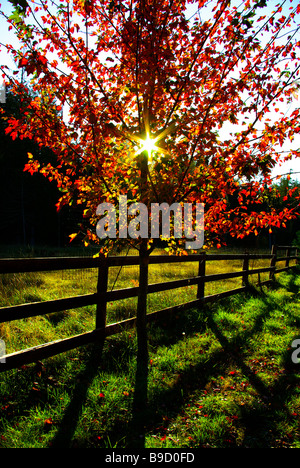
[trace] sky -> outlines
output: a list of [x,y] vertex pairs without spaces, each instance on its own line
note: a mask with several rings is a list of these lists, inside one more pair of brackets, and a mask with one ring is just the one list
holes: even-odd
[[[272,173],[273,177],[282,174],[291,173],[292,177],[300,181],[300,158],[295,158],[291,161],[284,163],[282,167],[277,165]],[[6,44],[7,43],[11,44],[17,47],[18,42],[12,31],[8,31],[8,26],[5,19],[0,15],[0,43]],[[0,48],[0,65],[6,65],[14,70],[15,65],[12,59],[8,55],[3,48]],[[13,8],[12,4],[7,0],[0,0],[1,10],[9,15],[12,12]],[[261,10],[261,14],[269,14],[277,3],[275,0],[268,0],[268,6]],[[233,129],[229,124],[220,132],[221,137],[226,138]],[[296,134],[292,146],[294,150],[300,148],[300,134]],[[294,0],[286,6],[282,14],[288,14],[288,7],[297,5],[298,1]],[[191,16],[197,10],[191,4],[189,7],[189,15]],[[300,91],[299,96],[295,101],[294,106],[295,108],[300,106]],[[0,87],[0,101],[3,101],[4,94],[3,92],[3,88]],[[238,6],[242,2],[235,0],[232,1]],[[292,109],[281,109],[285,112]],[[290,145],[289,148],[283,148],[281,150],[290,149]],[[298,39],[300,41],[300,33]],[[1,76],[0,78],[0,86],[1,84]],[[299,174],[295,173],[299,172]]]

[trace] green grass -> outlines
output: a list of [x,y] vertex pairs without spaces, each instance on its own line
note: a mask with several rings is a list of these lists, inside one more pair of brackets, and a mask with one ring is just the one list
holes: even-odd
[[[148,407],[144,415],[143,426],[137,435],[133,425],[137,343],[134,330],[108,338],[104,344],[86,346],[34,364],[0,374],[0,448],[35,448],[58,447],[85,448],[124,448],[143,445],[147,448],[238,448],[275,447],[299,448],[300,382],[300,364],[293,364],[291,357],[293,339],[300,336],[299,270],[280,275],[272,289],[255,287],[248,294],[241,294],[198,310],[191,310],[149,326],[150,360],[148,378]],[[76,271],[2,276],[0,282],[1,306],[95,292],[96,276],[92,270]],[[89,330],[94,328],[95,311],[93,306],[80,309],[2,324],[0,328],[0,335],[5,341],[9,352]],[[191,287],[150,296],[149,310],[156,310],[195,298],[196,287]],[[195,275],[197,265],[185,265],[165,267],[153,266],[150,275],[151,283]],[[137,267],[126,267],[119,272],[117,268],[112,271],[109,284],[117,289],[137,285]],[[135,299],[108,304],[108,322],[124,319],[135,314]],[[206,284],[206,295],[240,285],[240,278],[225,282]],[[208,265],[207,272],[215,273],[240,268],[241,262],[215,262]],[[118,282],[113,285],[118,273]]]

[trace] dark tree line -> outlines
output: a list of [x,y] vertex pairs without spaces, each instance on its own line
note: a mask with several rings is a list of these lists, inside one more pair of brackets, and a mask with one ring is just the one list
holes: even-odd
[[78,210],[67,207],[58,212],[55,205],[60,197],[60,193],[55,183],[50,181],[39,173],[31,175],[23,170],[28,160],[27,152],[31,153],[43,163],[53,162],[54,154],[47,148],[41,148],[30,139],[13,139],[5,134],[6,119],[9,115],[18,113],[18,99],[8,91],[6,98],[6,103],[0,105],[5,112],[0,118],[0,244],[15,244],[27,246],[44,245],[63,247],[69,243],[69,234],[76,230],[80,219]]

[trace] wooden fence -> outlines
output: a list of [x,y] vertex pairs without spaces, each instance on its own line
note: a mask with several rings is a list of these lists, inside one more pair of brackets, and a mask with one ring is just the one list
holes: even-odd
[[[108,291],[108,275],[110,267],[135,265],[139,265],[139,258],[135,256],[117,256],[104,259],[78,257],[14,259],[0,259],[0,274],[13,273],[51,271],[71,269],[94,268],[98,269],[97,289],[95,293],[41,302],[28,303],[0,308],[0,323],[32,317],[96,304],[96,324],[95,329],[81,334],[47,343],[0,357],[0,372],[38,361],[90,343],[99,341],[133,327],[136,321],[136,317],[106,325],[106,317],[107,303],[137,296],[139,288],[137,287]],[[273,246],[271,254],[200,254],[180,257],[176,256],[150,256],[148,264],[163,264],[197,262],[198,266],[198,275],[194,277],[153,284],[148,284],[148,294],[194,285],[198,285],[196,298],[192,301],[147,314],[147,321],[151,322],[159,317],[180,312],[245,291],[249,285],[249,277],[256,274],[269,273],[269,278],[260,284],[267,284],[273,281],[275,274],[287,270],[293,266],[289,264],[294,259],[298,265],[298,253],[297,248],[290,246]],[[238,271],[207,275],[205,269],[207,261],[242,260],[242,270]],[[238,277],[242,277],[242,283],[240,287],[216,294],[205,296],[205,283]],[[249,264],[250,260],[260,260],[269,258],[270,262],[268,267],[250,269]],[[285,267],[276,268],[277,262],[285,262]],[[284,256],[277,256],[281,250],[285,251]]]

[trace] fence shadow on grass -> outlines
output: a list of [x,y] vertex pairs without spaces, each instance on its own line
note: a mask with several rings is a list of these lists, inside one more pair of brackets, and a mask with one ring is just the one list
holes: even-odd
[[[291,365],[290,356],[286,355],[284,349],[282,354],[283,363],[281,372],[276,380],[270,385],[266,384],[247,363],[247,344],[252,337],[262,331],[266,319],[278,306],[277,302],[262,290],[251,288],[245,298],[255,295],[261,299],[265,305],[262,312],[256,315],[253,325],[237,334],[229,341],[221,327],[214,318],[214,306],[202,308],[197,322],[192,325],[191,333],[203,332],[203,323],[199,318],[206,314],[206,326],[210,328],[214,335],[221,345],[223,349],[213,352],[208,359],[192,366],[182,372],[180,376],[171,387],[158,390],[155,396],[149,395],[148,405],[142,408],[133,402],[131,421],[127,426],[116,428],[119,434],[110,433],[109,437],[113,445],[115,436],[125,439],[125,448],[141,448],[145,446],[145,438],[147,433],[160,426],[168,427],[168,423],[162,416],[167,413],[171,416],[170,421],[180,413],[193,393],[205,388],[211,379],[220,375],[226,370],[229,364],[234,364],[242,373],[257,393],[257,402],[260,398],[264,405],[250,406],[246,404],[240,407],[240,422],[245,428],[242,442],[239,442],[239,447],[251,447],[255,445],[271,447],[276,437],[276,425],[280,423],[283,414],[291,418],[287,403],[297,385],[296,376],[299,372],[298,367]],[[51,444],[51,448],[67,448],[71,446],[74,435],[89,388],[98,371],[101,360],[101,353],[98,347],[90,355],[80,381],[76,386],[73,393],[73,398],[66,411],[57,433]],[[135,396],[139,396],[142,400],[146,402],[148,382],[148,374],[144,367],[137,366]],[[285,278],[285,287],[293,293],[298,293],[297,278],[296,272]],[[180,333],[176,322],[175,337],[169,331],[171,344],[180,339]],[[228,305],[235,299],[230,298],[222,303]],[[274,289],[282,287],[282,283],[274,283]],[[235,442],[231,441],[230,447],[234,447]],[[140,387],[136,387],[139,377]],[[165,339],[161,337],[162,342],[166,344]]]
[[300,265],[293,269],[277,278],[274,282],[270,284],[269,288],[271,289],[275,289],[275,290],[283,287],[288,291],[293,293],[294,294],[299,294],[300,288],[299,273],[300,275]]
[[[88,353],[84,352],[85,358],[85,365],[84,369],[78,376],[78,381],[72,393],[72,398],[65,412],[56,434],[50,444],[50,448],[72,448],[77,445],[74,439],[74,435],[81,416],[82,410],[86,401],[89,388],[99,372],[104,368],[108,360],[104,360],[103,352],[104,342],[91,345]],[[145,437],[144,428],[147,417],[147,379],[148,375],[147,368],[139,360],[137,363],[135,389],[130,425],[122,425],[115,423],[111,423],[111,434],[107,434],[109,442],[112,448],[117,444],[119,440],[127,438],[129,447],[138,449],[144,447]]]
[[[277,300],[272,300],[264,291],[253,288],[247,297],[255,295],[261,299],[265,304],[263,312],[257,315],[252,326],[235,336],[233,340],[228,340],[220,326],[215,319],[211,307],[207,315],[207,324],[222,347],[222,351],[217,351],[211,355],[209,359],[193,366],[183,372],[171,388],[161,390],[149,403],[149,416],[144,428],[144,433],[155,430],[156,427],[162,426],[166,428],[168,424],[162,414],[170,414],[170,421],[180,413],[193,393],[206,386],[210,379],[222,375],[229,363],[239,369],[257,393],[256,404],[252,406],[246,404],[240,407],[241,423],[245,428],[242,442],[239,442],[239,447],[252,447],[264,448],[271,447],[276,443],[277,427],[285,416],[289,419],[293,417],[288,406],[288,402],[297,386],[300,367],[291,363],[291,357],[284,349],[282,355],[282,367],[277,379],[272,384],[268,385],[257,375],[256,370],[247,364],[247,344],[251,338],[262,331],[267,317],[278,308]],[[288,278],[289,289],[295,292],[299,291],[296,282],[296,274]],[[282,287],[279,282],[275,287]],[[235,445],[231,440],[230,447]],[[228,305],[232,299],[227,299]]]
[[85,370],[81,373],[73,392],[73,397],[66,410],[57,432],[50,445],[51,448],[71,448],[72,442],[76,428],[82,412],[82,409],[87,397],[88,390],[99,370],[102,359],[102,354],[104,342],[98,344],[93,346],[86,362]]
[[[252,290],[251,293],[259,297],[265,304],[265,312],[257,316],[253,327],[236,336],[232,343],[228,341],[221,328],[214,319],[213,315],[208,316],[208,324],[224,350],[230,358],[241,371],[255,389],[261,399],[264,409],[259,405],[255,408],[245,405],[240,407],[241,413],[241,423],[245,426],[245,431],[242,446],[246,447],[254,446],[250,444],[258,444],[259,434],[261,435],[261,441],[259,445],[265,448],[273,446],[276,438],[276,422],[279,422],[284,415],[290,419],[292,416],[287,404],[298,384],[298,377],[300,370],[299,366],[291,364],[291,353],[283,350],[281,357],[282,363],[282,368],[280,374],[273,384],[267,385],[246,362],[247,346],[251,337],[262,331],[266,318],[270,316],[278,308],[278,304],[276,300],[265,294],[263,290],[258,291]],[[287,287],[286,289],[294,293],[298,293],[299,287],[296,283],[297,277],[295,273],[290,275],[284,282]],[[281,288],[282,284],[278,282],[274,284],[274,289]],[[266,433],[270,437],[266,440]],[[289,314],[293,315],[292,310]]]
[[[240,406],[241,416],[241,422],[245,428],[242,447],[252,447],[258,444],[258,448],[271,448],[275,442],[276,436],[276,423],[282,419],[284,415],[290,419],[292,416],[287,404],[298,384],[298,376],[300,372],[299,365],[293,365],[291,361],[291,353],[283,350],[281,357],[282,363],[282,368],[280,374],[273,384],[267,385],[246,362],[247,344],[252,336],[262,331],[266,318],[270,316],[278,307],[277,301],[273,299],[262,290],[251,289],[251,294],[260,298],[265,304],[265,312],[257,316],[254,324],[251,329],[247,329],[242,333],[235,337],[234,342],[230,343],[219,326],[214,319],[213,314],[208,317],[208,325],[231,359],[240,370],[257,392],[263,403],[255,408],[246,405]],[[300,290],[296,283],[297,276],[295,271],[289,275],[283,282],[287,290],[297,294]],[[281,282],[275,282],[273,288],[275,289],[282,288]],[[260,443],[257,441],[261,435]],[[289,314],[293,315],[292,310]],[[265,438],[267,434],[269,438]]]

